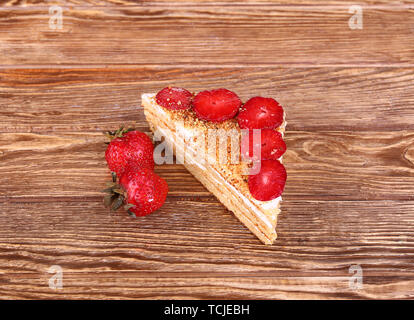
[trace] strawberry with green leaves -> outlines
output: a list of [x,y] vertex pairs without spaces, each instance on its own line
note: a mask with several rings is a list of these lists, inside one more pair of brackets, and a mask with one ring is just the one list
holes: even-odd
[[118,210],[119,208],[123,206],[131,216],[145,216],[159,209],[165,202],[168,192],[168,186],[165,180],[160,177],[151,170],[147,168],[143,168],[135,165],[128,165],[125,169],[123,175],[119,178],[119,182],[117,183],[116,174],[113,173],[113,182],[108,188],[103,191],[107,194],[104,199],[105,206],[110,207],[112,211]]

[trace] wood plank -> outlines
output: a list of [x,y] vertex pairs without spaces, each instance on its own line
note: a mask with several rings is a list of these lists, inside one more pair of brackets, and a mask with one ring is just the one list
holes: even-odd
[[81,69],[16,69],[0,70],[0,132],[36,132],[101,131],[117,128],[121,123],[132,124],[141,130],[147,130],[147,125],[140,107],[140,95],[145,92],[156,92],[165,86],[172,85],[183,86],[195,92],[211,88],[225,87],[235,91],[245,101],[252,96],[259,95],[275,97],[284,107],[287,113],[288,131],[297,130],[322,130],[375,131],[414,130],[414,68],[181,68],[159,67],[155,68],[127,67],[129,68]]
[[[150,216],[133,219],[123,213],[109,214],[99,201],[89,202],[51,202],[1,203],[2,209],[0,218],[3,226],[0,235],[2,250],[2,272],[32,272],[42,270],[50,264],[58,264],[69,271],[148,270],[167,272],[185,271],[198,272],[260,272],[264,275],[278,272],[282,275],[308,276],[323,272],[339,275],[346,271],[349,264],[360,264],[373,275],[392,271],[396,275],[414,275],[411,266],[414,253],[414,243],[412,237],[414,214],[412,201],[285,201],[278,229],[279,237],[275,246],[265,246],[213,198],[201,202],[169,198],[164,207]],[[11,269],[19,261],[19,270]],[[392,259],[392,264],[380,263]],[[72,259],[80,255],[83,259]]]
[[[286,199],[341,200],[372,200],[377,199],[414,200],[414,131],[385,132],[316,132],[288,131],[286,138],[288,149],[284,159],[288,174],[288,180],[284,195]],[[95,200],[101,196],[99,190],[105,189],[105,182],[109,180],[109,171],[104,160],[105,138],[101,133],[78,133],[56,134],[6,133],[0,135],[0,201],[31,201],[37,198],[54,201],[58,198]],[[171,196],[197,197],[210,195],[202,185],[186,171],[182,164],[160,165],[155,170],[169,182]]]
[[[317,2],[309,0],[248,0],[240,1],[218,0],[194,0],[190,1],[186,0],[177,0],[173,1],[169,0],[158,0],[154,1],[150,0],[85,0],[81,3],[77,0],[53,0],[54,5],[69,6],[90,6],[94,7],[99,6],[133,6],[142,5],[154,7],[159,6],[186,6],[190,5],[235,6],[241,5],[260,6],[266,5],[267,6],[337,6],[335,7],[356,5],[354,1],[346,0],[326,0]],[[358,5],[367,6],[408,6],[414,4],[414,1],[410,0],[363,0],[357,2]],[[46,1],[38,0],[7,0],[0,3],[0,6],[11,6],[15,7],[22,6],[41,6],[52,5]]]
[[[331,298],[335,297],[362,298],[412,298],[414,279],[412,264],[414,260],[414,245],[412,234],[414,223],[414,201],[285,201],[279,224],[279,238],[274,246],[264,246],[226,210],[212,198],[203,203],[168,198],[164,207],[158,212],[143,218],[133,219],[122,213],[109,215],[99,202],[54,202],[0,203],[0,222],[2,226],[0,232],[0,297],[44,298],[56,295],[67,297],[119,297],[152,298],[156,297],[227,298]],[[61,266],[64,273],[64,290],[58,293],[48,288],[48,268],[53,265]],[[350,265],[360,265],[363,270],[363,290],[354,291],[349,288]]]
[[413,10],[403,6],[393,6],[377,8],[364,8],[364,30],[351,30],[347,23],[352,15],[348,11],[348,7],[276,6],[271,10],[266,6],[255,5],[217,6],[196,5],[172,7],[167,4],[159,7],[143,6],[139,7],[105,6],[64,8],[63,30],[50,30],[48,7],[4,7],[0,11],[0,28],[8,32],[0,32],[0,46],[1,65],[46,65],[59,64],[104,65],[111,64],[178,65],[200,66],[204,65],[225,66],[249,65],[282,66],[294,64],[311,66],[318,65],[378,65],[391,64],[399,66],[412,66],[414,62],[414,52],[410,49],[414,39],[412,26],[414,22]]
[[232,276],[219,276],[212,274],[205,276],[190,275],[185,273],[162,275],[149,272],[98,272],[93,274],[81,273],[64,273],[63,288],[58,290],[48,288],[49,279],[52,275],[45,270],[41,273],[27,274],[16,274],[0,276],[0,297],[8,299],[168,299],[265,299],[413,299],[413,278],[388,276],[380,277],[372,277],[366,276],[363,290],[353,290],[349,288],[349,275],[342,277],[280,277],[274,276],[270,277],[260,276],[253,277],[248,275]]

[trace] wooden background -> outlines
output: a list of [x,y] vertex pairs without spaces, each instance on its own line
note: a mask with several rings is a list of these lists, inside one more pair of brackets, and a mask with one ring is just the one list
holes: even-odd
[[[7,0],[0,4],[0,298],[116,298],[200,298],[221,299],[258,298],[262,299],[333,298],[414,298],[414,1],[363,0],[363,30],[351,30],[348,25],[350,1],[319,1],[303,0],[247,2],[199,1],[173,2],[121,1],[29,1]],[[274,96],[285,108],[288,120],[286,164],[288,179],[278,229],[279,238],[273,247],[264,246],[180,165],[159,166],[155,170],[168,181],[171,191],[163,208],[150,216],[134,220],[122,212],[111,215],[103,206],[100,192],[110,176],[104,161],[105,139],[101,132],[125,124],[148,131],[140,104],[140,93],[156,91],[167,85],[183,86],[191,90],[225,87],[235,91],[245,100],[254,95]],[[49,7],[53,3],[63,7],[63,30],[49,29]],[[349,267],[360,264],[363,271],[363,289],[356,290],[349,287]],[[53,290],[48,285],[52,264],[63,268],[63,289]]]

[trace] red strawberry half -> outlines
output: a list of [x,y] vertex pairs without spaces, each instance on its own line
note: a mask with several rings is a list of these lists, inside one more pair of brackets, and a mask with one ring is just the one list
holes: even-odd
[[222,89],[209,90],[198,93],[195,97],[193,101],[194,110],[200,119],[215,122],[221,122],[233,118],[237,113],[242,103],[238,96],[233,92],[226,89],[220,88]]
[[156,102],[163,107],[172,110],[182,110],[190,108],[191,106],[193,95],[187,90],[183,88],[175,87],[166,87],[157,93],[156,98]]
[[262,201],[267,201],[272,200],[280,196],[284,189],[287,177],[287,174],[285,168],[279,161],[275,160],[265,160],[261,162],[261,167],[259,173],[255,175],[250,175],[248,179],[248,184],[250,192],[255,199]]
[[242,143],[241,148],[242,148],[243,156],[247,156],[255,160],[277,160],[285,153],[286,149],[286,145],[281,134],[275,130],[267,129],[260,129],[262,130],[257,130],[260,135],[260,143],[257,143],[258,138],[254,138],[253,130],[250,130],[248,134],[243,135]]
[[264,128],[273,129],[279,127],[283,122],[284,113],[283,109],[275,99],[269,98],[257,97],[253,97],[247,101],[241,110],[238,116],[238,121],[240,128],[245,129],[266,129]]
[[153,144],[150,138],[144,133],[137,131],[132,131],[121,128],[115,132],[108,132],[107,135],[111,140],[105,152],[105,156],[109,169],[114,172],[119,176],[123,173],[127,165],[131,162],[133,162],[142,167],[152,170],[154,169],[153,151]]

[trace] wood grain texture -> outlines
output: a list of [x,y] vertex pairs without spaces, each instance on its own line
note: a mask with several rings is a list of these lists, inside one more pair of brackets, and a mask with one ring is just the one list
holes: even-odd
[[297,7],[293,6],[277,7],[271,10],[265,6],[246,6],[242,5],[219,7],[203,6],[173,7],[166,5],[158,7],[145,6],[137,7],[110,6],[65,8],[63,29],[58,31],[49,29],[49,7],[22,7],[18,10],[6,7],[0,10],[0,28],[8,32],[0,32],[0,47],[1,65],[47,65],[56,64],[105,65],[109,64],[176,65],[200,66],[205,65],[225,66],[252,65],[280,66],[291,65],[379,65],[414,66],[414,53],[411,49],[414,38],[413,28],[414,18],[413,9],[402,6],[392,6],[379,9],[365,8],[364,13],[364,30],[351,30],[347,23],[352,14],[348,13],[348,7]]
[[[0,4],[0,298],[154,299],[163,298],[227,299],[370,298],[414,299],[414,115],[414,16],[413,1],[364,0],[357,3],[364,6],[364,30],[350,30],[348,7],[354,2],[297,0],[236,2],[203,0],[190,2],[111,0],[65,1],[7,0]],[[172,84],[196,91],[227,86],[245,100],[255,95],[274,96],[287,110],[288,124],[286,138],[288,149],[285,159],[288,177],[278,228],[279,238],[274,246],[264,246],[179,164],[157,166],[156,171],[169,182],[170,194],[161,210],[145,218],[132,219],[122,212],[111,214],[103,207],[101,191],[110,175],[104,161],[105,139],[100,132],[127,124],[147,132],[148,128],[140,108],[140,93],[155,91]],[[49,30],[49,7],[52,3],[64,6],[63,31]],[[49,289],[49,267],[60,264],[64,271],[63,290]],[[350,266],[359,265],[363,268],[363,290],[352,290],[349,285]]]
[[252,96],[259,95],[275,97],[285,108],[288,118],[288,130],[318,130],[379,131],[414,130],[414,68],[193,68],[183,68],[161,67],[156,68],[128,67],[129,68],[81,69],[11,69],[0,70],[0,132],[29,132],[42,133],[46,132],[101,131],[116,128],[120,123],[131,124],[142,130],[148,128],[142,112],[140,94],[147,92],[155,92],[168,85],[182,86],[194,91],[199,91],[209,88],[230,87],[245,101]]
[[[50,5],[73,6],[121,6],[149,6],[153,7],[158,6],[190,6],[205,5],[218,6],[234,6],[243,5],[256,6],[260,5],[275,6],[334,6],[338,7],[355,5],[355,2],[348,0],[326,0],[322,1],[300,0],[243,0],[239,1],[219,0],[195,0],[191,1],[185,0],[179,0],[175,1],[167,0],[159,0],[155,1],[149,0],[85,0],[81,1],[77,0],[2,0],[0,5],[12,7],[25,6],[43,6]],[[410,0],[363,0],[357,2],[358,5],[369,6],[395,6],[397,7],[414,5],[414,1]]]
[[146,272],[99,272],[92,275],[86,272],[82,273],[65,273],[64,277],[66,285],[62,290],[52,290],[47,285],[50,275],[46,270],[41,273],[27,274],[28,273],[10,274],[10,278],[0,277],[0,296],[12,299],[88,299],[92,297],[96,299],[339,299],[374,299],[379,296],[390,299],[413,299],[412,291],[413,283],[412,278],[387,276],[379,277],[365,277],[366,283],[363,290],[354,291],[349,289],[349,275],[336,277],[285,277],[242,274],[224,274],[220,275],[214,274],[206,275],[194,273],[169,273],[165,274]]
[[[158,213],[141,219],[133,219],[124,214],[109,215],[98,202],[62,202],[0,203],[1,242],[0,269],[1,296],[33,297],[58,296],[99,298],[112,296],[150,298],[161,296],[200,298],[258,298],[377,297],[412,298],[414,246],[412,231],[414,224],[414,201],[284,201],[278,243],[274,246],[264,246],[213,198],[209,197],[202,202],[170,198]],[[64,270],[64,288],[59,294],[48,288],[48,267],[59,264]],[[349,289],[349,266],[361,264],[364,274],[364,289],[356,291]],[[142,283],[158,278],[147,291]],[[208,283],[221,289],[208,288]],[[113,283],[105,289],[103,283]]]
[[[412,234],[414,219],[413,201],[324,201],[284,200],[277,246],[265,246],[214,198],[210,196],[200,200],[169,197],[164,207],[152,215],[138,219],[131,218],[124,212],[111,213],[103,208],[100,201],[77,201],[1,203],[2,242],[1,272],[12,272],[17,263],[21,272],[38,272],[53,264],[58,264],[68,271],[119,271],[126,270],[216,272],[255,272],[265,275],[315,275],[324,270],[327,276],[344,275],[350,264],[362,264],[367,274],[378,275],[385,273],[403,276],[413,275],[412,263],[414,256],[414,244]],[[382,256],[393,260],[393,264],[379,263]],[[292,264],[302,268],[288,268]],[[77,262],[72,259],[79,256]]]
[[[284,195],[288,199],[368,200],[379,199],[414,200],[414,131],[407,131],[387,133],[374,132],[364,133],[336,132],[300,132],[288,131],[286,138],[288,149],[284,159],[289,178]],[[87,197],[95,198],[100,196],[99,190],[105,189],[105,182],[111,179],[104,160],[105,138],[101,133],[76,133],[61,135],[23,134],[0,134],[0,199],[11,201],[31,200],[36,198],[65,197],[80,199]],[[203,186],[188,173],[181,164],[159,166],[156,171],[167,180],[170,186],[170,196],[188,196],[209,195]]]

